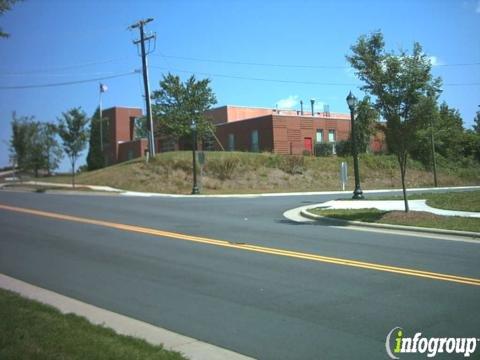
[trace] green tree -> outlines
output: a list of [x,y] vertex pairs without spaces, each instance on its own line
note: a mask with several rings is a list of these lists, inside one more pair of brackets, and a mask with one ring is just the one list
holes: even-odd
[[365,96],[362,100],[358,102],[356,112],[355,126],[356,142],[358,152],[362,153],[366,152],[369,145],[371,136],[375,133],[375,123],[377,123],[379,119],[379,114],[373,105],[369,96]]
[[62,150],[58,141],[57,142],[58,129],[56,125],[52,123],[43,123],[41,127],[41,133],[43,148],[43,154],[45,162],[46,169],[49,175],[51,175],[52,171],[58,168],[63,155]]
[[355,45],[351,46],[352,54],[347,56],[347,60],[356,71],[356,75],[365,83],[361,88],[376,98],[375,106],[387,121],[386,138],[389,150],[396,155],[399,165],[406,213],[409,211],[405,179],[409,151],[415,146],[415,136],[418,131],[427,126],[424,117],[419,117],[415,109],[425,97],[437,95],[440,91],[440,79],[433,79],[431,72],[431,63],[423,52],[419,43],[414,43],[412,54],[402,51],[398,54],[386,51],[382,32],[375,32],[368,36],[361,36]]
[[75,189],[75,165],[78,157],[85,148],[88,140],[88,131],[87,129],[88,119],[85,113],[79,108],[73,108],[61,114],[63,115],[58,120],[59,124],[58,126],[60,138],[62,139],[64,152],[66,153],[70,160],[72,173],[72,185]]
[[[0,15],[2,15],[6,12],[10,10],[15,3],[19,1],[17,0],[0,0]],[[3,31],[1,27],[0,29],[0,38],[4,38],[9,37],[9,34],[4,32]]]
[[30,148],[32,133],[32,128],[30,124],[34,121],[34,117],[17,117],[15,111],[12,115],[11,126],[12,132],[12,136],[10,140],[10,149],[11,155],[18,167],[23,170],[27,170],[29,167],[29,160]]
[[[105,161],[102,149],[101,150],[100,133],[100,121],[99,108],[97,108],[92,118],[90,123],[89,150],[87,156],[87,168],[89,171],[99,169],[105,167]],[[107,133],[106,125],[107,122],[105,118],[102,119],[103,131],[103,143],[105,146]]]
[[22,170],[34,172],[35,177],[38,177],[40,170],[45,170],[49,173],[58,167],[62,154],[56,138],[56,127],[52,124],[35,121],[34,117],[23,117],[17,118],[14,112],[11,123],[12,129],[12,137],[10,141],[10,149],[13,158],[17,164]]
[[444,157],[454,161],[458,160],[459,155],[463,154],[463,139],[465,130],[463,126],[463,120],[458,110],[450,108],[444,101],[439,107],[438,116],[438,121],[435,135],[436,151]]
[[159,130],[162,134],[168,135],[176,140],[191,133],[190,127],[192,120],[196,121],[199,136],[202,136],[208,132],[209,121],[203,113],[216,103],[216,98],[211,88],[209,79],[197,80],[193,75],[183,83],[179,77],[168,73],[160,83],[160,89],[153,92],[152,98],[154,102],[152,110],[155,119],[158,124]]
[[480,111],[477,111],[474,120],[473,130],[478,134],[480,134]]

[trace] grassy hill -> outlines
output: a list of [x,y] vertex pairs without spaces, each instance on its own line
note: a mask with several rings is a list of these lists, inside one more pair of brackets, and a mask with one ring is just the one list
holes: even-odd
[[[353,189],[353,162],[351,158],[331,157],[322,157],[284,156],[267,153],[205,152],[206,164],[198,171],[203,193],[211,194],[228,193],[290,192],[303,191],[340,190],[339,169],[342,161],[347,161],[349,173],[347,189]],[[159,154],[147,164],[141,158],[91,172],[84,172],[78,175],[77,184],[105,185],[128,190],[168,193],[190,193],[192,186],[192,152],[172,152]],[[360,155],[360,172],[362,188],[367,189],[401,187],[397,161],[393,155]],[[480,185],[480,167],[462,167],[458,165],[440,164],[438,174],[439,186],[468,185]],[[410,161],[407,171],[407,181],[408,187],[432,186],[434,176],[418,162]],[[68,177],[53,177],[52,180],[59,182],[69,182]]]

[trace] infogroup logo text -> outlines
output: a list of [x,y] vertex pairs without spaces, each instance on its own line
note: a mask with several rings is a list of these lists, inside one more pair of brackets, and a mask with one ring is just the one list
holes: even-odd
[[450,338],[422,337],[422,333],[418,332],[412,337],[406,337],[402,328],[400,327],[395,327],[387,335],[385,344],[387,353],[391,359],[399,359],[400,354],[426,354],[427,358],[432,358],[441,353],[454,354],[463,354],[464,357],[468,357],[475,352],[479,339],[473,337],[469,338]]

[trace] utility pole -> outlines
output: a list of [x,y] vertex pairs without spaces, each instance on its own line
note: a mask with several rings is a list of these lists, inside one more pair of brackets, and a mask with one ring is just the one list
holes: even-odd
[[137,45],[140,44],[141,51],[143,76],[145,96],[147,117],[149,126],[149,153],[150,157],[155,156],[154,129],[153,122],[151,107],[151,102],[149,86],[148,74],[147,59],[147,53],[145,47],[145,42],[154,39],[156,35],[152,34],[145,37],[144,26],[155,19],[151,18],[139,20],[138,22],[130,26],[129,29],[133,29],[138,28],[140,32],[140,39],[132,42]]

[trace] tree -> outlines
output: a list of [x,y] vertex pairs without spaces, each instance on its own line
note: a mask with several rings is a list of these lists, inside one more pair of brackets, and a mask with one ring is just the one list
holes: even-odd
[[480,111],[477,111],[474,120],[473,130],[478,134],[480,134]]
[[356,112],[356,118],[354,124],[355,128],[356,140],[356,144],[358,152],[362,153],[366,152],[370,141],[371,136],[375,133],[375,123],[377,123],[379,119],[379,114],[372,104],[369,96],[365,96],[362,100],[358,102]]
[[14,159],[19,167],[26,171],[33,171],[36,178],[41,170],[46,170],[48,174],[58,167],[62,153],[56,138],[57,131],[54,124],[35,121],[33,117],[23,117],[17,118],[14,112],[11,124],[12,128],[12,137],[10,143],[10,149]]
[[[0,0],[0,15],[2,15],[6,12],[10,10],[11,10],[12,6],[19,0]],[[9,34],[2,31],[2,28],[0,28],[0,38],[4,38],[9,37]]]
[[48,175],[51,175],[52,171],[58,168],[60,162],[62,158],[63,154],[62,150],[57,140],[58,129],[56,125],[52,123],[43,123],[41,127],[41,132],[43,148],[43,154]]
[[423,52],[419,43],[414,43],[412,54],[402,51],[398,54],[386,51],[382,33],[375,32],[368,36],[361,36],[355,45],[351,46],[352,54],[346,57],[355,70],[357,75],[365,84],[362,89],[376,98],[375,106],[387,121],[386,138],[389,150],[396,155],[399,164],[405,207],[405,212],[409,211],[405,180],[407,162],[409,151],[415,146],[415,136],[418,131],[427,126],[424,117],[420,117],[416,108],[425,98],[435,96],[440,92],[440,78],[433,79],[431,72],[431,63]]
[[85,113],[79,108],[73,108],[61,114],[63,115],[58,119],[59,123],[58,127],[60,136],[62,140],[64,151],[70,159],[72,172],[72,187],[75,188],[75,165],[79,155],[85,149],[88,138],[88,131],[86,127],[88,123],[88,119]]
[[181,137],[190,134],[190,128],[192,120],[196,121],[198,134],[201,136],[208,132],[209,122],[203,113],[216,103],[215,95],[209,85],[210,79],[197,80],[193,74],[189,79],[182,83],[179,77],[168,73],[160,83],[160,90],[154,91],[152,97],[154,101],[152,112],[162,134],[168,135],[177,140]]
[[12,136],[10,142],[10,150],[14,161],[20,169],[27,170],[29,167],[29,155],[31,151],[30,147],[32,134],[32,128],[30,124],[34,121],[34,117],[17,117],[15,111],[12,115],[11,127],[12,129]]
[[[100,133],[100,119],[99,108],[97,108],[91,120],[90,124],[89,149],[87,157],[87,168],[89,171],[99,169],[105,167],[105,161],[102,149],[101,150]],[[103,144],[107,143],[105,142],[107,134],[105,125],[106,123],[106,119],[102,119],[103,130],[103,135],[104,139]]]

